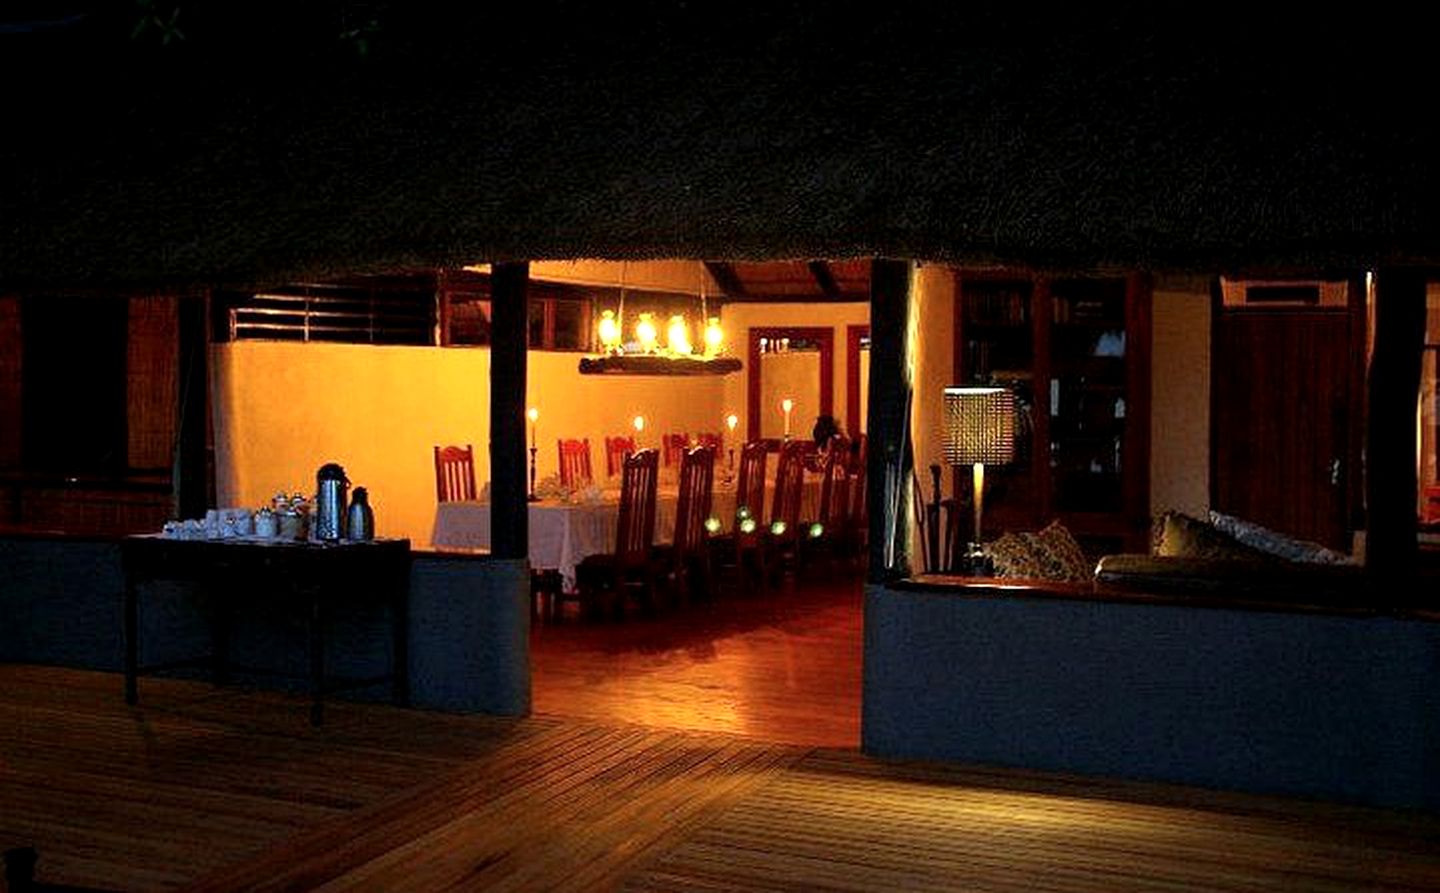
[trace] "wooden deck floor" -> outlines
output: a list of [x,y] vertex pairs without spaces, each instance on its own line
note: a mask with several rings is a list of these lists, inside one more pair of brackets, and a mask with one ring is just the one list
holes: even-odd
[[40,851],[42,880],[122,890],[868,890],[1440,890],[1440,817],[1003,770],[884,763],[848,750],[807,748],[728,736],[544,718],[521,720],[450,716],[373,705],[335,704],[322,730],[308,728],[304,701],[277,695],[214,690],[202,683],[146,680],[141,708],[124,707],[118,675],[0,664],[0,846],[35,845]]
[[767,741],[836,747],[859,747],[863,594],[858,580],[694,604],[653,618],[629,618],[622,622],[537,624],[532,635],[533,707],[535,714],[733,734]]

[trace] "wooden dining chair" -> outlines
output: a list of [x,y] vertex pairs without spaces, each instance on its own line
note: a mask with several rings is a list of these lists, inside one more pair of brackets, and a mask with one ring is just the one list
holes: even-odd
[[456,446],[434,447],[434,455],[437,501],[442,503],[446,502],[475,500],[476,494],[473,454],[473,446],[468,444],[463,448]]
[[850,507],[850,442],[842,435],[835,435],[824,450],[819,453],[817,465],[820,478],[819,504],[813,518],[802,518],[803,529],[800,535],[800,550],[801,564],[808,569],[823,560],[831,571],[841,555],[848,530]]
[[710,534],[705,525],[711,516],[715,460],[715,448],[702,446],[684,452],[681,463],[674,537],[669,551],[667,572],[678,600],[688,601],[695,594],[711,594],[713,571],[708,540]]
[[741,448],[739,474],[735,499],[735,517],[730,520],[730,533],[711,538],[712,562],[728,569],[733,568],[737,584],[741,589],[750,590],[756,582],[763,590],[767,576],[766,571],[763,526],[766,476],[769,448],[764,440],[746,442]]
[[636,441],[633,435],[624,435],[615,437],[605,437],[606,472],[607,478],[613,477],[621,472],[625,459],[637,449]]
[[663,463],[666,468],[678,466],[688,446],[688,435],[684,433],[667,433],[662,436]]
[[589,485],[593,480],[589,440],[585,439],[564,439],[557,441],[560,480],[563,487],[573,489]]
[[764,531],[764,546],[766,553],[766,563],[777,576],[787,569],[798,570],[799,544],[801,533],[801,505],[804,487],[805,457],[809,446],[807,441],[791,440],[782,446],[778,463],[770,519]]
[[616,544],[614,553],[590,555],[583,559],[577,569],[577,595],[581,602],[582,612],[604,606],[616,612],[623,612],[627,590],[638,588],[643,608],[652,609],[656,604],[657,567],[652,558],[655,522],[659,456],[654,449],[642,449],[627,457],[623,465],[621,495],[616,528]]

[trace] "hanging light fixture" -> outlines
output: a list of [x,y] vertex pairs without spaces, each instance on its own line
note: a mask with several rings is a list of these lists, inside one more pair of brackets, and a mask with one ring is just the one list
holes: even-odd
[[653,312],[639,312],[628,353],[625,338],[626,263],[622,262],[618,306],[616,311],[602,310],[594,329],[603,356],[580,358],[579,371],[583,374],[683,375],[726,375],[742,369],[740,360],[724,356],[724,337],[719,318],[709,316],[704,265],[697,264],[701,275],[699,286],[701,321],[695,333],[699,341],[693,341],[689,322],[683,314],[671,316],[664,330],[665,341],[661,345],[658,324]]

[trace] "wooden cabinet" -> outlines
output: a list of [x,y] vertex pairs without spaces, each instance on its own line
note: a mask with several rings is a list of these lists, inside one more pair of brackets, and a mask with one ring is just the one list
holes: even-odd
[[1143,276],[1042,276],[1016,272],[957,272],[955,380],[964,384],[999,384],[1013,389],[1017,402],[1017,458],[1012,466],[987,470],[986,517],[987,539],[1006,529],[1036,529],[1056,517],[1096,550],[1143,548],[1148,534],[1150,307],[1149,284]]

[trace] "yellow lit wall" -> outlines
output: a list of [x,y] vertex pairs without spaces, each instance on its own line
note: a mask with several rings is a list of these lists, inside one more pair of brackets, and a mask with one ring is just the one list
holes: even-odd
[[[834,333],[834,399],[833,414],[843,427],[846,408],[845,376],[847,357],[846,330],[848,325],[869,324],[869,302],[849,303],[731,303],[725,305],[722,317],[729,353],[747,361],[748,328],[780,326],[831,326]],[[725,406],[740,417],[739,433],[744,436],[746,427],[747,375],[746,371],[725,378],[724,397]],[[792,431],[798,436],[808,436],[815,420],[816,409],[802,415],[798,409],[792,419]]]
[[[489,350],[480,348],[386,347],[246,341],[214,347],[214,413],[218,502],[224,506],[259,506],[279,490],[313,492],[315,470],[326,461],[341,462],[353,484],[369,488],[380,536],[407,536],[418,545],[429,544],[435,506],[433,445],[471,443],[476,447],[477,487],[489,478]],[[590,437],[596,474],[603,475],[603,435],[627,432],[635,414],[645,414],[650,422],[643,445],[658,446],[659,431],[719,431],[723,385],[721,378],[579,376],[577,353],[529,353],[528,404],[540,408],[538,470],[541,477],[555,473],[557,437]]]
[[1203,517],[1209,506],[1210,358],[1211,300],[1208,277],[1176,278],[1156,280],[1152,313],[1152,352],[1151,465],[1150,500],[1152,514],[1172,509]]

